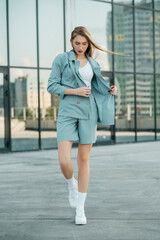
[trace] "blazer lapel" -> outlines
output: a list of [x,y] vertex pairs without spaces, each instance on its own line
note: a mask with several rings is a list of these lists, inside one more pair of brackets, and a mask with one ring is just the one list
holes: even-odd
[[99,68],[100,67],[95,66],[94,62],[90,56],[86,53],[86,55],[90,64],[95,75],[98,75],[100,73]]
[[[76,78],[80,79],[85,85],[86,85],[83,80],[79,72],[80,61],[77,61],[76,58],[75,52],[72,50],[68,52],[69,56],[70,66],[75,76],[76,73]],[[98,72],[99,68],[94,65],[94,63],[87,53],[86,52],[86,57],[87,57],[89,62],[91,65],[93,71],[95,75],[98,75]]]
[[[77,61],[76,58],[75,52],[72,50],[68,52],[68,55],[70,66],[74,75],[76,78],[80,86],[82,86],[82,84],[86,86],[87,86],[83,80],[79,72],[80,61]],[[107,88],[107,92],[110,88],[107,82],[103,79],[101,75],[101,71],[99,67],[95,66],[94,60],[92,60],[92,59],[86,52],[86,57],[87,57],[90,64],[95,75],[95,79],[94,77],[93,80],[96,79],[97,84],[96,84],[99,89],[100,86],[100,89]],[[105,93],[106,93],[105,89],[104,92]],[[97,79],[98,77],[98,81]]]
[[108,83],[104,80],[101,74],[101,70],[100,69],[98,66],[95,66],[95,63],[93,59],[86,54],[91,65],[94,73],[95,73],[95,81],[92,81],[92,83],[97,90],[98,91],[99,91],[104,94],[111,94],[107,91],[110,90],[110,87]]
[[76,59],[75,64],[75,71],[78,77],[84,82],[79,72],[80,61],[77,61]]
[[76,60],[76,56],[73,50],[72,50],[68,52],[68,56],[69,62],[70,67],[74,75],[77,80],[79,85],[82,86],[86,85],[81,76],[79,72],[80,61],[78,61]]

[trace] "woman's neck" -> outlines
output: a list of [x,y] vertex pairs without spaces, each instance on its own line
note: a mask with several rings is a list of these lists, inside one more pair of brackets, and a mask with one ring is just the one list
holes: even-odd
[[79,60],[83,60],[86,59],[85,55],[84,57],[78,57],[75,59]]
[[76,60],[82,60],[87,58],[85,54],[81,55],[79,55],[74,51],[76,56]]
[[86,58],[85,54],[81,56],[76,54],[76,58],[77,60],[81,60],[86,59]]

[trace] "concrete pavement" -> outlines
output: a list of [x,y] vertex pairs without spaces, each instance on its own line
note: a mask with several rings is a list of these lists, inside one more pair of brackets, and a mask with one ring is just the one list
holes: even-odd
[[[88,223],[85,225],[78,226],[74,224],[74,218],[75,210],[70,208],[68,201],[68,192],[67,185],[60,169],[57,150],[46,150],[34,152],[23,152],[0,154],[0,240],[57,240],[61,239],[72,240],[143,240],[160,240],[160,142],[147,142],[143,143],[122,144],[93,147],[91,152],[90,163],[90,179],[85,206],[85,210]],[[74,168],[74,173],[77,179],[77,165],[76,160],[77,148],[72,148],[72,161]]]

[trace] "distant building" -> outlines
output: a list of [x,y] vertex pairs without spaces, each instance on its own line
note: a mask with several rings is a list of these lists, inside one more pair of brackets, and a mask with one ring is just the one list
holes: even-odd
[[24,76],[26,77],[19,77],[15,79],[15,107],[14,105],[17,114],[21,114],[23,110],[23,107],[27,107],[27,77],[29,76]]

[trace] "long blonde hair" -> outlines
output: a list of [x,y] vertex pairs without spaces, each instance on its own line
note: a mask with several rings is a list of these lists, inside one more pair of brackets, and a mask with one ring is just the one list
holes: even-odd
[[71,37],[70,41],[71,41],[78,35],[80,35],[86,38],[89,44],[87,49],[86,52],[91,58],[93,56],[93,52],[94,48],[98,49],[105,52],[118,55],[125,56],[129,56],[127,55],[115,52],[110,51],[106,49],[104,49],[97,44],[92,40],[91,35],[87,29],[85,28],[87,27],[81,26],[77,26],[79,27],[75,27],[73,31],[71,33]]

